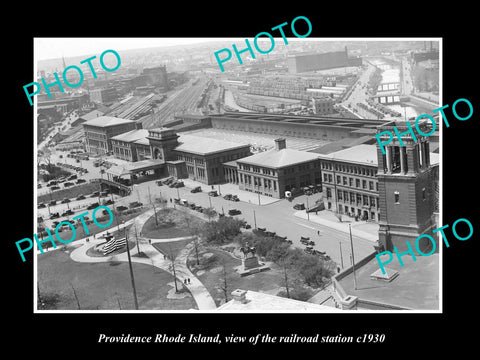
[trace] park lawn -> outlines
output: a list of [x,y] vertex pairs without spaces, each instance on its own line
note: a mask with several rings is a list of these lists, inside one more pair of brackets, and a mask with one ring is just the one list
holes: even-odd
[[[45,299],[56,297],[57,302],[45,308],[49,310],[78,310],[76,295],[80,306],[80,310],[134,310],[134,305],[128,262],[86,263],[79,263],[71,260],[69,254],[62,250],[56,250],[38,255],[38,286],[41,297]],[[138,301],[140,310],[178,310],[199,309],[189,293],[187,297],[178,299],[168,299],[167,294],[173,287],[172,277],[169,273],[157,268],[144,264],[132,263],[135,280]],[[64,249],[73,250],[73,246],[68,246]]]
[[[242,277],[234,269],[242,264],[241,260],[234,258],[227,252],[213,247],[208,247],[201,253],[214,253],[215,261],[209,262],[208,266],[200,272],[191,267],[192,271],[208,290],[214,299],[217,306],[225,303],[225,292],[219,287],[224,285],[223,263],[225,265],[227,284],[227,292],[228,300],[232,300],[231,292],[237,289],[249,290],[267,293],[275,295],[285,287],[283,271],[277,265],[273,264],[270,265],[270,270]],[[195,251],[193,249],[189,255],[189,263],[194,263],[196,259]]]
[[192,239],[185,239],[187,240],[182,240],[167,242],[160,242],[154,243],[151,245],[155,248],[160,252],[167,255],[172,254],[174,258],[177,257],[179,253],[186,245],[192,241]]
[[[188,228],[189,226],[193,226],[205,221],[199,219],[193,215],[170,208],[166,208],[157,210],[157,222],[155,219],[155,215],[152,215],[145,223],[142,229],[142,236],[153,239],[164,239],[184,237],[191,236],[191,233]],[[190,223],[187,223],[186,217],[188,217]]]

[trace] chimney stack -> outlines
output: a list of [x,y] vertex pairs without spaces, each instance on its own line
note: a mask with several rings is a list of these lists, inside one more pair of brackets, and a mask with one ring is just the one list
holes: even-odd
[[235,302],[236,301],[237,301],[243,304],[247,303],[246,296],[247,291],[245,290],[237,289],[233,291],[232,292],[231,294]]
[[284,138],[279,138],[274,140],[275,142],[275,149],[278,151],[286,148],[286,139]]

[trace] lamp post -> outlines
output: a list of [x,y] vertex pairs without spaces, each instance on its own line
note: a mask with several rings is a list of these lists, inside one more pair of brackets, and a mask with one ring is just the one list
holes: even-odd
[[351,224],[349,224],[350,239],[351,247],[352,266],[353,271],[354,287],[355,291],[357,289],[356,280],[355,269],[354,252],[353,247],[353,243],[351,229]]
[[308,212],[309,208],[308,195],[308,194],[306,195],[307,209],[306,207],[307,218],[309,221],[309,210]]
[[132,267],[131,258],[126,231],[125,221],[121,221],[124,226],[124,234],[127,248],[127,252],[129,267],[130,274],[133,292],[135,307],[136,310],[138,310],[138,301],[136,291],[134,276]]

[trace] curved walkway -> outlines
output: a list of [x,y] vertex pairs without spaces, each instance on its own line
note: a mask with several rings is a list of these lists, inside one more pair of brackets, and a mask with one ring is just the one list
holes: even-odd
[[[205,287],[188,268],[186,263],[188,255],[194,245],[191,241],[187,246],[180,251],[175,261],[176,278],[189,290],[197,304],[199,310],[212,310],[216,309],[216,305],[211,295]],[[163,254],[150,244],[149,240],[153,243],[185,240],[192,237],[186,237],[170,239],[147,239],[138,235],[138,241],[141,246],[141,251],[149,258],[137,257],[132,257],[140,252],[136,245],[130,251],[132,262],[141,263],[155,266],[171,274],[171,261],[165,258]],[[72,260],[79,262],[98,262],[121,261],[128,261],[128,256],[126,252],[121,254],[103,257],[92,257],[87,254],[87,250],[103,242],[104,239],[91,240],[87,243],[85,238],[74,243],[82,245],[71,252],[70,256]],[[149,210],[128,222],[126,224],[132,223],[135,225],[130,228],[128,235],[130,239],[135,237],[135,227],[140,230],[146,221],[154,214],[154,210]],[[190,278],[190,284],[182,283],[184,278]]]

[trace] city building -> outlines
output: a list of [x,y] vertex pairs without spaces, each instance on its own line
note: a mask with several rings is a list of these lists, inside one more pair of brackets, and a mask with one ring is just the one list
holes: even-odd
[[86,151],[90,153],[104,154],[113,150],[111,139],[115,136],[129,131],[137,129],[137,124],[135,121],[107,116],[101,116],[88,121],[87,121],[82,124],[85,135]]
[[322,186],[324,194],[324,202],[326,210],[332,210],[338,213],[353,216],[357,216],[362,219],[379,221],[380,217],[379,212],[380,211],[379,202],[377,172],[378,172],[377,151],[376,145],[362,144],[328,154],[317,154],[321,160],[322,182]]
[[151,152],[149,151],[144,155],[140,152],[141,156],[139,158],[137,147],[141,147],[143,151],[142,143],[137,143],[138,139],[139,140],[145,139],[148,135],[149,131],[145,129],[136,129],[115,136],[111,138],[112,147],[114,156],[117,158],[133,162],[145,159],[150,157]]
[[295,55],[288,57],[287,61],[289,73],[298,73],[321,70],[344,67],[357,66],[362,66],[362,59],[358,57],[349,57],[348,55],[347,46],[344,51],[326,52],[327,53],[301,54]]
[[106,105],[110,105],[117,101],[118,97],[117,91],[116,88],[112,87],[103,87],[105,88],[93,89],[89,91],[90,97],[90,101],[96,103]]
[[237,160],[237,165],[239,180],[238,184],[240,189],[277,198],[285,198],[285,191],[297,192],[310,185],[321,186],[321,179],[320,162],[318,158],[318,154],[286,148],[286,139],[280,138],[275,140],[275,149],[268,151],[262,152]]
[[250,145],[215,139],[210,139],[188,135],[181,135],[179,138],[179,145],[172,150],[176,155],[177,159],[185,162],[187,171],[189,178],[207,184],[220,184],[225,182],[224,163],[237,160],[251,155],[250,149]]

